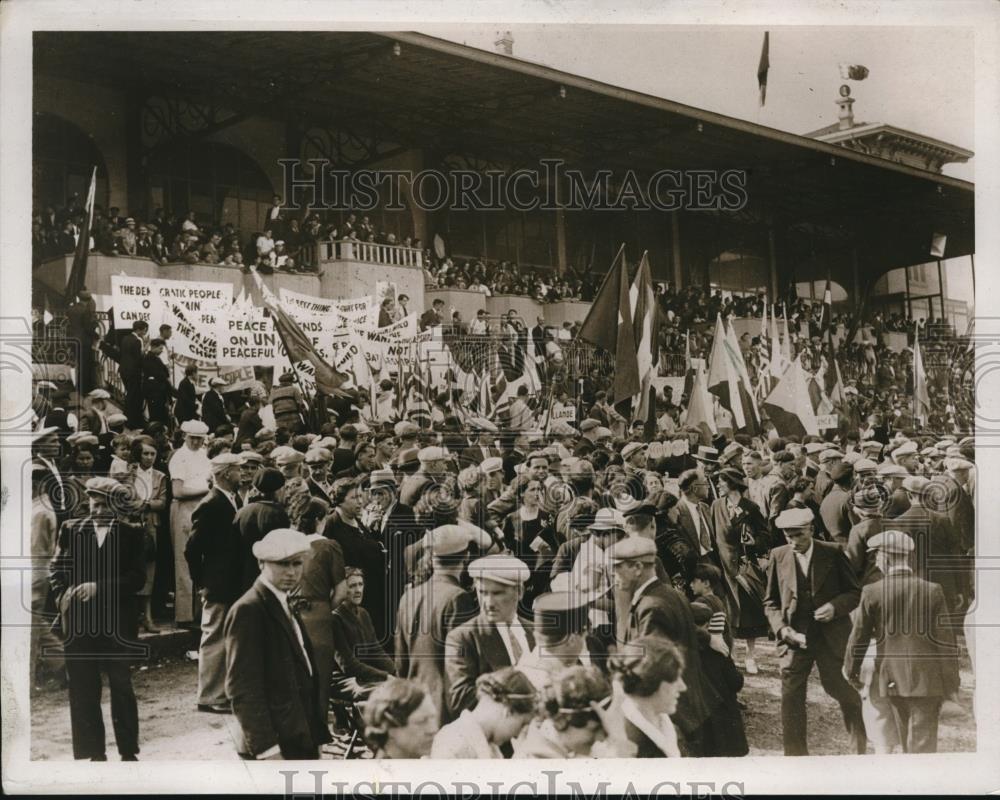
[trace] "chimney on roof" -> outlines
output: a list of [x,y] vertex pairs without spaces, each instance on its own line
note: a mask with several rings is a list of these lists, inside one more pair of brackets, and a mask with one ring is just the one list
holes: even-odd
[[853,111],[853,106],[854,100],[850,95],[850,86],[845,84],[840,87],[840,97],[836,102],[839,107],[838,122],[838,129],[842,131],[852,128],[855,125]]
[[510,31],[505,31],[502,35],[497,31],[497,38],[494,43],[495,50],[501,54],[512,55],[513,49],[514,39]]

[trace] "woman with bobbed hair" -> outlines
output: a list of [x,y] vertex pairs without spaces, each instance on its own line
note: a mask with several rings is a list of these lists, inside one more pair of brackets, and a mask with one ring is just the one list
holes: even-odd
[[435,734],[438,730],[438,711],[430,697],[418,683],[404,679],[390,678],[376,687],[363,705],[363,715],[365,726],[365,738],[377,758],[402,759],[421,758],[429,755]]
[[626,735],[638,747],[637,758],[681,757],[676,731],[669,715],[676,713],[677,701],[686,688],[683,680],[684,658],[679,648],[669,640],[655,636],[643,636],[623,646],[621,652],[609,658],[608,665],[610,674],[620,683],[625,695],[622,704]]
[[548,758],[552,759],[612,757],[634,757],[637,747],[627,739],[621,706],[623,694],[620,686],[614,689],[608,679],[598,668],[590,666],[571,666],[555,674],[550,684],[542,691],[539,704],[539,718],[528,726],[522,738],[513,742],[514,758]]
[[477,702],[473,710],[463,710],[460,717],[442,728],[435,737],[431,753],[431,758],[466,759],[502,759],[501,746],[516,738],[536,714],[536,694],[533,684],[523,673],[514,668],[508,667],[478,676],[476,683]]

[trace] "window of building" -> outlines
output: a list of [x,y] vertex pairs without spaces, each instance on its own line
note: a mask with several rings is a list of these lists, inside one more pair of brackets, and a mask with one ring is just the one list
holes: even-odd
[[100,151],[91,138],[75,125],[55,115],[36,111],[33,127],[33,207],[41,212],[48,206],[59,207],[64,205],[74,194],[78,195],[81,208],[86,197],[93,168],[97,166],[97,182],[95,194],[95,203],[107,209],[108,201],[108,180],[103,158]]
[[232,224],[244,234],[257,231],[271,203],[274,191],[269,179],[256,162],[234,147],[217,143],[200,143],[187,147],[180,147],[156,155],[149,164],[151,208],[160,207],[181,217],[190,209],[196,212],[196,221],[203,224]]

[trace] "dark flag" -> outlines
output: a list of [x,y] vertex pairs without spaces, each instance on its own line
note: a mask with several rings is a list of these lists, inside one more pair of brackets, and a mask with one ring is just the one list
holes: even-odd
[[74,302],[80,290],[85,287],[88,256],[94,210],[96,187],[96,165],[93,169],[84,212],[84,222],[79,234],[79,238],[65,292],[65,301],[67,305]]
[[760,95],[760,105],[765,106],[767,82],[769,67],[769,32],[765,32],[764,37],[761,54],[757,71],[757,75]]
[[622,245],[580,329],[578,337],[615,354],[616,364],[613,397],[615,403],[630,399],[640,392],[641,388],[634,331],[634,324],[629,295],[629,280],[624,258],[624,245]]

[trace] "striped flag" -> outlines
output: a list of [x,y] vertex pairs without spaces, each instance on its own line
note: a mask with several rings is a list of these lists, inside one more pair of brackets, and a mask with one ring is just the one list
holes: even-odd
[[820,435],[814,410],[806,383],[806,375],[798,358],[787,370],[764,402],[764,407],[779,436],[793,436]]
[[650,394],[651,380],[656,374],[659,351],[659,334],[661,323],[661,314],[660,307],[655,298],[648,253],[644,251],[630,293],[635,295],[634,305],[634,337],[637,344],[637,363],[640,380],[640,389],[638,401],[634,404],[637,409],[635,418],[647,420],[650,413]]
[[70,273],[64,294],[66,305],[73,303],[81,289],[85,288],[87,267],[94,211],[96,188],[96,177],[97,167],[94,166],[85,205],[84,221],[79,236]]
[[641,388],[634,329],[633,316],[630,303],[628,275],[625,263],[623,243],[617,254],[578,333],[578,338],[592,343],[615,355],[616,367],[612,391],[613,401],[617,403],[635,396]]
[[931,408],[929,394],[927,386],[927,378],[923,363],[917,332],[915,331],[914,337],[913,358],[914,415],[915,419],[923,426],[926,422]]
[[709,445],[718,432],[715,422],[712,398],[707,383],[707,378],[704,368],[699,364],[698,368],[693,371],[692,387],[689,399],[687,413],[684,424],[700,431],[703,445]]
[[708,391],[720,398],[720,403],[733,413],[734,427],[755,436],[760,431],[758,411],[751,390],[750,382],[734,332],[730,329],[728,335],[720,314],[717,318],[709,367],[709,372],[707,381]]

